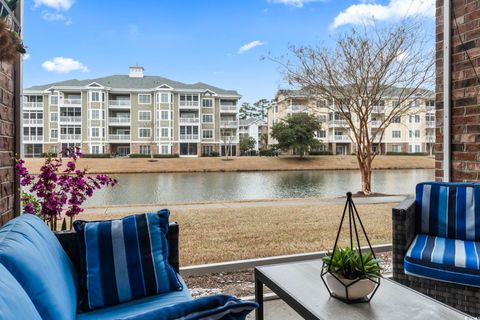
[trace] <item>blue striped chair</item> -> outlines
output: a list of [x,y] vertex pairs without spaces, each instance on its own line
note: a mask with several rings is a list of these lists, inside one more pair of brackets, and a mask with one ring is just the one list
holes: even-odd
[[480,315],[480,280],[480,183],[457,183],[425,182],[417,185],[415,198],[406,200],[393,210],[393,247],[394,279],[427,294],[456,308],[476,316]]

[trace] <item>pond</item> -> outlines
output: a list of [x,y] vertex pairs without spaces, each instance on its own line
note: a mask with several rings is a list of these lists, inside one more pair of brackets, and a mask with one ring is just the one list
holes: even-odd
[[[358,192],[361,188],[360,173],[356,170],[335,170],[331,171],[286,171],[264,172],[225,172],[203,173],[144,173],[111,175],[118,179],[119,183],[116,187],[98,190],[92,198],[87,200],[86,205],[154,204],[159,203],[178,203],[221,200],[242,200],[259,199],[292,198],[335,197],[344,195],[347,191]],[[434,169],[409,169],[407,170],[376,170],[373,174],[373,191],[395,195],[402,194],[412,194],[417,183],[423,181],[434,180]]]

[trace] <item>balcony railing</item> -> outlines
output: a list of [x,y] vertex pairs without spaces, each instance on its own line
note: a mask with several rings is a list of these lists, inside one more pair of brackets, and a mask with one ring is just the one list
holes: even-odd
[[70,106],[81,106],[81,99],[63,99],[63,105]]
[[23,108],[26,109],[43,109],[44,105],[43,102],[23,102]]
[[426,124],[427,128],[435,128],[436,126],[436,122],[434,121],[426,121]]
[[197,134],[180,134],[180,140],[197,140],[199,139],[199,135]]
[[287,112],[297,113],[298,112],[302,112],[306,111],[307,107],[303,105],[292,105],[287,108]]
[[81,116],[60,116],[60,122],[69,123],[81,123],[82,119],[81,120]]
[[43,119],[23,119],[23,125],[42,125],[43,123]]
[[235,120],[222,120],[220,123],[221,128],[222,127],[235,128],[238,126],[238,122]]
[[79,134],[61,134],[60,137],[61,140],[67,140],[76,141],[81,140],[81,135]]
[[348,124],[346,120],[331,120],[330,123],[336,126],[347,126],[347,124]]
[[109,140],[114,141],[127,141],[131,140],[131,135],[129,134],[110,134],[109,136]]
[[179,121],[180,123],[185,124],[198,124],[199,122],[199,118],[180,118]]
[[236,112],[238,111],[237,106],[233,105],[220,105],[220,111],[223,112]]
[[131,107],[131,101],[129,100],[109,100],[109,107],[118,108],[122,108],[127,109]]
[[351,141],[350,137],[347,135],[334,135],[334,140],[337,141]]
[[383,121],[378,120],[374,120],[372,121],[371,122],[371,127],[374,128],[379,128],[381,126],[382,122]]
[[200,106],[200,102],[198,101],[180,101],[179,106],[182,107],[192,107],[199,108]]
[[130,118],[122,117],[110,117],[109,120],[109,124],[112,125],[130,125],[131,121],[131,119]]
[[38,142],[42,142],[43,140],[43,136],[23,136],[23,141],[29,141]]
[[225,143],[225,142],[229,143],[227,142],[234,143],[238,143],[238,140],[236,136],[221,136],[221,141]]
[[372,112],[375,113],[384,113],[385,111],[385,106],[374,106]]

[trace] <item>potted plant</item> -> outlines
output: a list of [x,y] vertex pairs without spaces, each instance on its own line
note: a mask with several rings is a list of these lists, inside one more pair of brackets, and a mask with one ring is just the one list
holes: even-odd
[[12,61],[16,59],[20,54],[26,54],[26,49],[21,38],[19,34],[14,31],[10,31],[5,23],[0,19],[0,61]]
[[380,261],[374,257],[372,250],[362,254],[358,249],[353,249],[349,247],[338,248],[333,252],[329,252],[323,259],[324,265],[328,266],[328,272],[325,278],[328,286],[332,293],[337,297],[348,301],[363,300],[374,291],[378,283],[377,279],[381,277],[381,270]]

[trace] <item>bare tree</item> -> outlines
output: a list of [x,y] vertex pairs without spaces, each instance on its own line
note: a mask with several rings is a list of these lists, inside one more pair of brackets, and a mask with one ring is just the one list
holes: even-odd
[[223,143],[224,148],[225,152],[226,159],[229,160],[229,156],[231,155],[232,151],[232,145],[235,137],[230,129],[225,128],[221,128],[220,131],[221,136],[221,140]]
[[[284,71],[285,77],[291,86],[304,91],[316,99],[330,101],[326,106],[330,111],[335,112],[344,120],[351,133],[350,137],[356,149],[356,156],[361,174],[363,194],[371,194],[372,163],[378,153],[371,150],[374,144],[381,144],[387,127],[400,116],[414,112],[411,106],[426,93],[434,78],[434,51],[430,41],[425,36],[421,36],[421,21],[405,20],[382,28],[372,25],[353,28],[347,33],[338,37],[333,48],[318,46],[310,46],[290,47],[289,56],[273,60],[279,63]],[[386,108],[380,120],[376,119],[375,130],[371,125],[374,107],[379,107],[379,102],[385,99],[393,99],[392,105]]]

